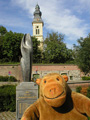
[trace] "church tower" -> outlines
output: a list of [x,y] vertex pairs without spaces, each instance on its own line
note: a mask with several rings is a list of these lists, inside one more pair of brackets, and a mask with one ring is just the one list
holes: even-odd
[[33,26],[33,36],[35,36],[36,37],[39,42],[40,40],[40,46],[39,46],[42,51],[43,49],[43,26],[44,24],[41,17],[42,13],[41,13],[39,5],[37,4],[35,8],[34,17],[32,24]]

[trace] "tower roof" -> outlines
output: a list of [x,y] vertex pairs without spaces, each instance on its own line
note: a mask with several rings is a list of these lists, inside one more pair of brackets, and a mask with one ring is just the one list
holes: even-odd
[[41,13],[39,5],[37,4],[35,8],[34,16],[42,17],[41,16],[41,14],[43,13]]
[[41,16],[42,16],[42,11],[41,13],[40,8],[38,4],[35,6],[34,17],[32,24],[33,23],[38,23],[36,22],[40,23],[38,22],[42,23],[41,22],[43,23]]
[[40,8],[38,4],[37,4],[35,8],[36,10],[40,10]]

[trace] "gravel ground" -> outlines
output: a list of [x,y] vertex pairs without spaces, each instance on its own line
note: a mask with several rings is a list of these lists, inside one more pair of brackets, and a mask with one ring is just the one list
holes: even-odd
[[0,112],[0,120],[16,120],[16,112]]

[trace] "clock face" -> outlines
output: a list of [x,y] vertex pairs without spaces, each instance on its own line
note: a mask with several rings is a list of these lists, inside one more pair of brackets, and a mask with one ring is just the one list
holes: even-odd
[[36,20],[39,21],[39,19]]

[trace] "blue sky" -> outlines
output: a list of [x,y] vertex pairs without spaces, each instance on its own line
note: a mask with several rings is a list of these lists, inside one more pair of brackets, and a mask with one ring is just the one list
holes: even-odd
[[81,37],[87,37],[88,33],[90,33],[90,0],[45,0],[47,1],[43,0],[0,0],[0,25],[3,25],[9,31],[17,32],[22,33],[30,33],[31,36],[32,34],[32,27],[33,13],[35,9],[36,4],[38,3],[40,7],[40,9],[42,13],[42,18],[44,22],[44,32],[43,30],[44,38],[45,38],[47,34],[47,32],[56,32],[60,33],[65,34],[65,42],[68,48],[72,48],[73,46],[73,44],[77,44],[77,39],[79,39]]

